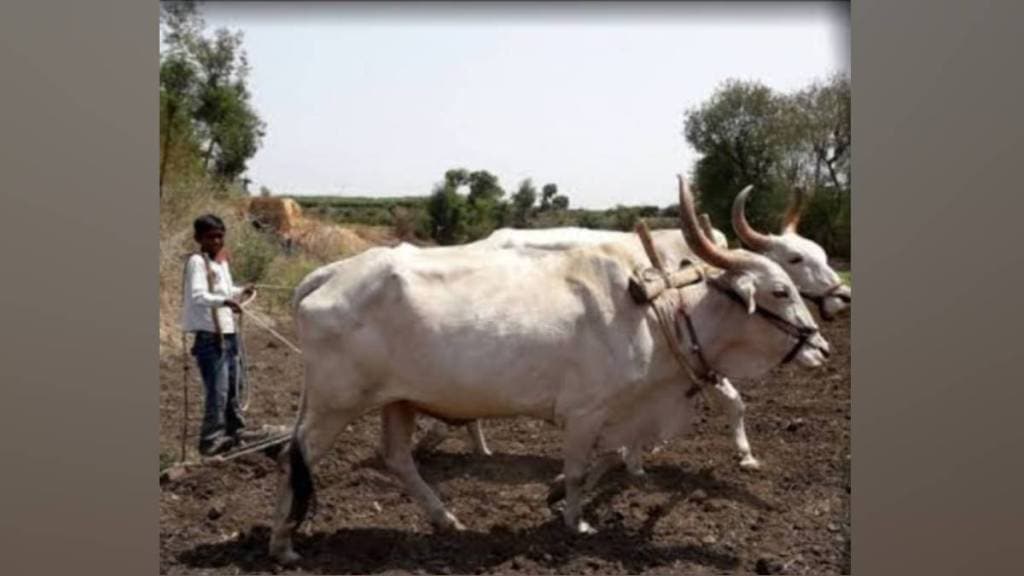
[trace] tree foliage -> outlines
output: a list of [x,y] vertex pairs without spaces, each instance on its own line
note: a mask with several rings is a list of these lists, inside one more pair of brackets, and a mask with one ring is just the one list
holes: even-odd
[[508,198],[496,175],[484,170],[470,171],[464,167],[448,169],[444,174],[443,180],[434,187],[427,201],[426,215],[428,223],[429,236],[442,245],[456,244],[479,239],[487,236],[497,228],[511,226],[524,228],[539,225],[567,225],[572,219],[563,212],[568,211],[569,197],[557,193],[557,185],[552,183],[544,185],[542,194],[547,194],[548,204],[546,209],[537,208],[538,191],[530,178],[523,180],[514,193]]
[[512,211],[513,225],[517,227],[524,228],[528,226],[530,216],[537,198],[537,192],[531,178],[526,178],[521,182],[517,191],[512,197],[513,210]]
[[[701,210],[707,211],[716,222],[729,222],[733,198],[744,186],[753,185],[755,190],[748,203],[747,214],[752,225],[764,231],[777,231],[789,196],[795,187],[801,186],[812,196],[801,223],[801,232],[822,244],[829,253],[849,256],[850,134],[850,82],[847,76],[835,75],[793,93],[777,93],[761,83],[735,80],[726,81],[702,106],[686,111],[684,136],[701,155],[695,166],[693,178]],[[723,228],[731,236],[731,226]]]
[[258,151],[265,133],[265,124],[252,106],[248,83],[249,66],[242,45],[244,35],[221,28],[208,35],[194,1],[161,2],[161,31],[162,41],[160,71],[161,137],[160,184],[162,197],[164,181],[171,165],[186,158],[197,159],[203,170],[223,182],[235,182],[246,170],[248,161]]

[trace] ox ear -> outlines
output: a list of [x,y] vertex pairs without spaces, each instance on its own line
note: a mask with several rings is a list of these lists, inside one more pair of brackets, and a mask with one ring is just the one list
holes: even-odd
[[753,276],[746,274],[742,274],[737,277],[733,283],[735,289],[738,295],[743,299],[747,306],[748,314],[753,314],[756,309],[755,292],[756,294],[756,285]]

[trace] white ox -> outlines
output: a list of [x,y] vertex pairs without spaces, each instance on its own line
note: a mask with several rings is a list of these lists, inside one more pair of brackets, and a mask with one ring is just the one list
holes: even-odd
[[[492,250],[513,249],[533,251],[536,256],[542,251],[563,250],[582,246],[609,243],[621,243],[639,258],[647,260],[637,234],[618,231],[598,230],[576,227],[561,227],[541,229],[498,229],[484,239],[457,247],[426,250]],[[746,469],[759,469],[760,463],[753,455],[747,436],[743,418],[745,406],[740,395],[727,378],[722,378],[710,391],[726,412],[734,443],[739,455],[739,465]],[[653,243],[662,261],[671,266],[685,259],[693,260],[697,258],[677,229],[661,229],[651,231]],[[479,421],[474,420],[467,425],[470,442],[477,454],[491,455]],[[447,424],[438,421],[420,442],[418,449],[434,449],[448,435]],[[699,220],[702,231],[718,247],[724,249],[729,247],[725,235],[713,227],[707,213],[700,213]],[[624,455],[627,467],[632,475],[642,475],[641,453],[627,451]]]
[[780,235],[763,234],[750,227],[745,214],[745,204],[753,186],[748,186],[735,198],[732,209],[732,221],[733,229],[744,246],[767,257],[780,265],[791,277],[804,298],[815,303],[824,319],[831,320],[839,313],[848,308],[852,299],[852,291],[829,264],[827,255],[823,248],[813,241],[800,235],[797,230],[803,206],[804,193],[797,187],[783,220],[783,229]]
[[[636,237],[634,233],[609,230],[599,230],[577,227],[562,227],[558,228],[526,229],[503,228],[496,230],[484,239],[464,245],[465,248],[501,249],[516,248],[524,248],[546,250],[558,250],[572,248],[584,245],[617,242]],[[652,238],[672,239],[665,244],[656,240],[655,244],[673,254],[681,253],[692,257],[692,252],[687,248],[684,240],[676,230],[652,230]],[[727,239],[723,233],[712,226],[710,219],[706,213],[700,213],[700,223],[704,234],[710,238],[715,245],[723,249],[728,247]]]
[[[305,365],[305,383],[294,435],[280,462],[284,472],[268,551],[280,561],[295,561],[291,534],[305,516],[314,490],[310,468],[327,452],[347,424],[370,410],[381,408],[384,461],[437,528],[463,528],[418,473],[409,448],[417,411],[452,420],[523,416],[548,420],[564,427],[565,524],[581,534],[593,531],[581,516],[581,492],[591,454],[646,446],[689,430],[695,413],[691,387],[699,384],[680,368],[651,306],[636,304],[627,290],[631,273],[646,262],[620,245],[606,244],[553,252],[539,257],[516,250],[443,252],[400,249],[376,255],[371,252],[313,271],[296,290],[296,319]],[[705,361],[714,372],[732,378],[757,378],[789,358],[808,368],[822,365],[829,348],[787,274],[775,263],[750,251],[717,249],[700,231],[689,192],[680,176],[680,215],[683,232],[699,257],[722,270],[709,281],[666,292],[674,330],[687,336],[681,350],[692,366]],[[696,356],[689,346],[699,342],[702,355]],[[692,320],[692,334],[683,319]]]
[[[849,286],[842,283],[838,275],[828,263],[827,254],[818,244],[798,234],[796,230],[804,204],[802,191],[798,187],[787,209],[781,236],[759,234],[747,223],[744,208],[753,186],[746,186],[733,202],[732,225],[741,242],[779,264],[788,273],[803,297],[817,305],[823,318],[830,320],[849,306],[852,294]],[[634,233],[566,227],[534,230],[501,229],[482,240],[464,246],[468,248],[495,249],[520,248],[554,250],[607,242],[624,242],[635,252],[643,249]],[[761,465],[753,455],[745,429],[744,415],[746,409],[741,396],[726,377],[713,388],[714,396],[725,409],[734,443],[739,455],[739,465],[745,469],[758,469]],[[673,263],[695,256],[682,237],[673,230],[654,230],[651,235],[663,262]],[[477,453],[491,454],[478,421],[468,425],[471,441]],[[714,243],[721,248],[728,247],[725,235],[713,227],[707,214],[701,213],[700,223],[705,235],[714,239]],[[429,450],[445,438],[445,425],[438,423],[419,445]],[[633,475],[643,474],[638,454],[627,454],[627,466]]]

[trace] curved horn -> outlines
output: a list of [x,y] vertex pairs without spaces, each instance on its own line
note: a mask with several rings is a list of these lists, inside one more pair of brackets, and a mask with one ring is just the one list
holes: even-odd
[[732,222],[733,228],[742,243],[755,251],[763,251],[768,248],[770,240],[768,236],[753,229],[749,224],[745,215],[745,205],[748,197],[753,188],[753,185],[748,185],[740,192],[734,200],[732,211]]
[[787,211],[783,219],[783,233],[796,233],[804,204],[805,197],[803,187],[794,187]]
[[710,216],[705,212],[699,213],[699,223],[703,232],[705,236],[714,241],[714,230],[711,221]]
[[677,175],[679,187],[679,214],[682,232],[685,240],[696,256],[714,266],[724,269],[732,269],[741,263],[741,258],[729,251],[719,249],[702,231],[695,212],[692,194],[687,187],[685,180],[682,175]]

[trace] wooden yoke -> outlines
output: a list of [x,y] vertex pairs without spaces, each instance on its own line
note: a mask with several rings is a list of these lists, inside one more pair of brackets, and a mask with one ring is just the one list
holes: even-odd
[[665,291],[674,288],[679,288],[702,281],[704,277],[699,267],[695,266],[688,260],[683,261],[679,270],[668,272],[655,249],[647,223],[641,219],[636,223],[635,230],[653,267],[649,268],[637,268],[629,282],[629,291],[634,300],[639,304],[650,303]]

